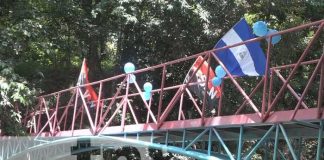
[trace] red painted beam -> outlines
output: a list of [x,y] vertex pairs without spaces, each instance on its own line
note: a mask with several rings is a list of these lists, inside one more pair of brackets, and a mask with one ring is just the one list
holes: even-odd
[[[263,125],[270,124],[279,123],[279,122],[283,123],[287,123],[291,122],[290,116],[294,113],[293,109],[288,111],[281,111],[273,112],[269,118],[264,123],[257,113],[249,114],[236,115],[213,117],[205,118],[205,123],[203,127],[218,127],[223,128],[234,127],[243,125],[248,126],[258,125],[265,124]],[[143,124],[125,125],[124,129],[120,126],[111,126],[104,129],[100,134],[121,134],[126,132],[130,133],[150,131],[156,131],[158,126],[154,123],[149,123],[147,124]],[[159,130],[169,130],[184,129],[197,128],[201,127],[201,118],[196,119],[185,120],[175,121],[167,121],[162,124]],[[318,121],[317,116],[317,108],[312,108],[310,109],[300,109],[295,116],[295,121]],[[92,135],[90,129],[82,129],[80,130],[74,130],[73,136]],[[56,136],[72,136],[72,131],[61,131],[57,132]],[[46,132],[41,134],[40,136],[50,136],[50,134]],[[324,119],[324,115],[320,118]]]

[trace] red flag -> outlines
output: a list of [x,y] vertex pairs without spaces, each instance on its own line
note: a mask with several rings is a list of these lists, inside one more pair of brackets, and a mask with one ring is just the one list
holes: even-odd
[[[89,84],[88,76],[88,72],[89,70],[86,63],[86,59],[84,59],[83,62],[79,76],[77,84],[78,86],[81,85]],[[91,85],[87,85],[86,87],[82,87],[81,90],[85,98],[87,98],[88,101],[97,101],[98,99],[98,97],[96,93]]]
[[[196,73],[193,78],[191,82],[205,82],[206,78],[207,78],[208,66],[208,62],[204,61],[203,57],[199,56],[196,60],[193,65],[190,69],[187,75],[186,74],[185,82],[188,82],[189,79],[197,68],[198,68],[201,63],[203,63],[202,65]],[[215,105],[217,102],[216,98],[219,98],[221,94],[221,89],[222,88],[213,86],[211,81],[215,75],[215,74],[212,68],[210,68],[209,71],[209,77],[207,90],[208,96],[207,101],[207,105],[210,107],[215,106]],[[193,85],[188,87],[191,92],[192,92],[202,100],[204,96],[205,92],[205,83],[201,83],[197,85]]]

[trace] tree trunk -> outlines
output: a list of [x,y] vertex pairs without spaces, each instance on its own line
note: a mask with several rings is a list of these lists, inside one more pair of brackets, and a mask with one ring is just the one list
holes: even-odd
[[88,53],[86,58],[88,59],[89,73],[90,81],[100,80],[102,72],[100,62],[101,64],[100,59],[98,51],[98,41],[96,39],[98,38],[93,38],[91,37],[88,44],[89,44],[88,49]]

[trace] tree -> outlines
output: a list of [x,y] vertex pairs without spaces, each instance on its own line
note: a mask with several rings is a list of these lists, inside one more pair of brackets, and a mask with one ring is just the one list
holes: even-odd
[[35,91],[33,88],[29,87],[27,82],[21,77],[15,73],[13,69],[4,62],[0,61],[0,111],[1,115],[0,120],[0,129],[1,127],[0,134],[3,135],[23,135],[25,130],[23,125],[21,125],[22,121],[22,113],[26,113],[26,107],[32,105],[34,99]]

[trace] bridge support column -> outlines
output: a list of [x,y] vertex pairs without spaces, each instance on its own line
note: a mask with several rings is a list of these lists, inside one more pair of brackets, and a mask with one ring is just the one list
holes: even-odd
[[321,154],[322,142],[323,127],[323,120],[320,121],[320,126],[318,138],[317,143],[318,141],[317,149],[316,160],[320,160],[321,158],[322,152]]
[[276,160],[277,159],[277,155],[278,143],[279,129],[278,123],[276,126],[275,140],[274,149],[273,160]]
[[241,159],[242,148],[243,142],[243,126],[244,125],[240,126],[240,131],[238,143],[237,158],[238,160]]

